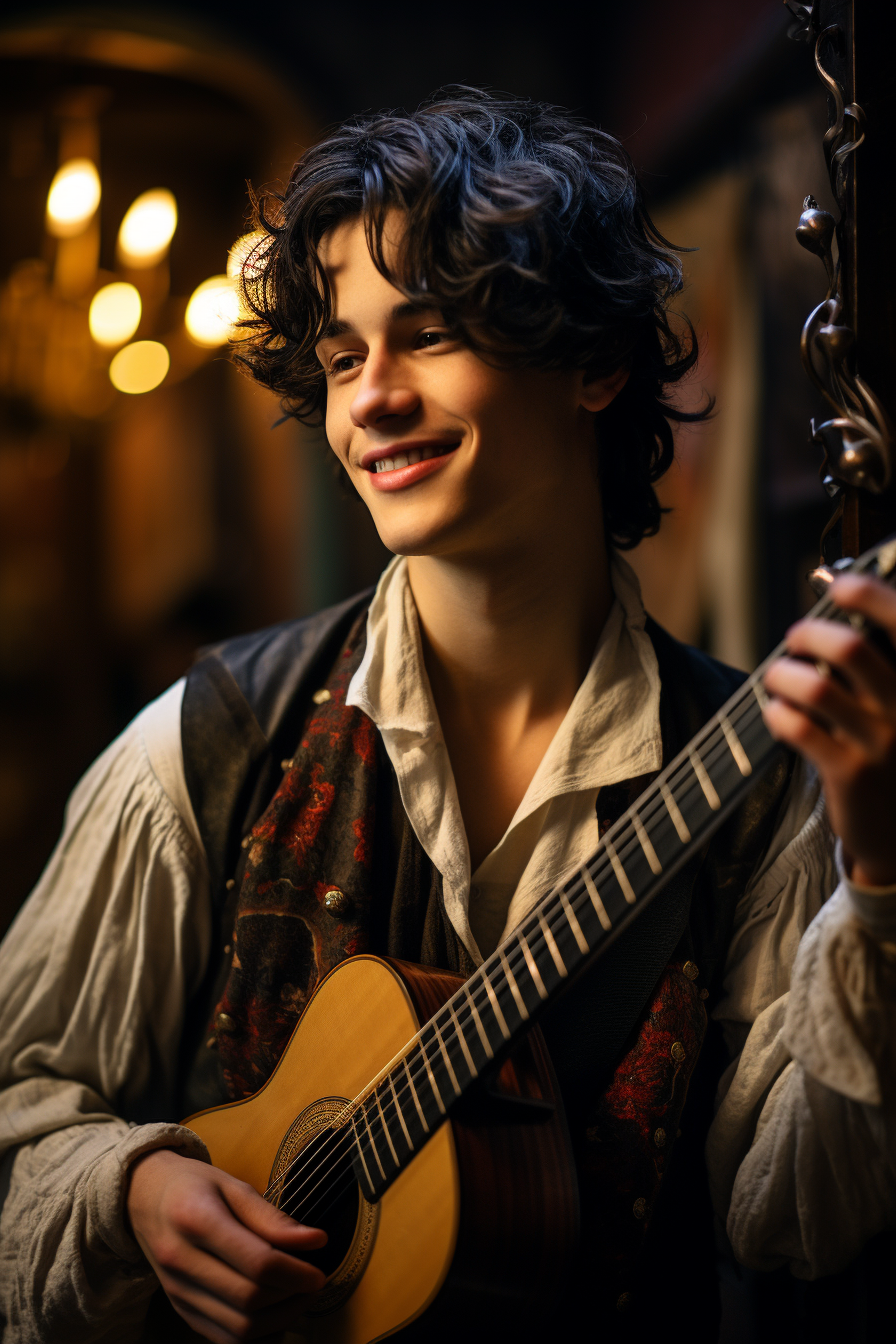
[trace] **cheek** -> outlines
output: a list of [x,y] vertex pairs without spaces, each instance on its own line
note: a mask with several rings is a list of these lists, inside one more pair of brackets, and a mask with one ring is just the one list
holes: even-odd
[[330,446],[342,463],[346,466],[350,441],[351,424],[345,407],[340,404],[340,398],[332,393],[328,394],[325,416],[325,433]]

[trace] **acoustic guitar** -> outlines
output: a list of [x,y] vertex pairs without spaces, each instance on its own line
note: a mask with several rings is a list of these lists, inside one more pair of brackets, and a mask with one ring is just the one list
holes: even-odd
[[[547,895],[469,979],[365,954],[340,963],[316,988],[273,1075],[254,1097],[200,1112],[184,1122],[206,1142],[213,1164],[239,1177],[304,1224],[325,1228],[330,1240],[318,1260],[328,1277],[310,1312],[295,1323],[297,1338],[323,1344],[368,1344],[400,1331],[429,1342],[463,1333],[465,1321],[476,1321],[476,1339],[533,1324],[560,1287],[576,1246],[578,1209],[575,1173],[550,1062],[537,1023],[540,1012],[606,949],[716,829],[772,760],[777,747],[764,725],[762,677],[781,644],[602,838],[594,856]],[[894,579],[896,542],[891,539],[854,562],[851,569]],[[824,596],[811,615],[843,622],[849,618]]]

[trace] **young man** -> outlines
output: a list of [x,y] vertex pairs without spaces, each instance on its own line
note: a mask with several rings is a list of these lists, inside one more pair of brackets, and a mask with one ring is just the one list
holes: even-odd
[[[305,1259],[322,1239],[204,1160],[203,1145],[174,1121],[199,1106],[251,1094],[265,1081],[319,978],[346,956],[366,949],[469,974],[567,869],[591,856],[603,832],[737,684],[737,676],[671,640],[645,618],[635,578],[619,554],[660,523],[653,483],[672,461],[671,421],[683,419],[665,392],[695,361],[691,343],[672,330],[664,306],[681,281],[677,260],[646,220],[628,157],[612,139],[557,110],[461,90],[440,96],[412,116],[367,117],[337,130],[300,160],[244,285],[255,315],[243,359],[302,418],[324,410],[329,443],[396,557],[371,595],[322,616],[221,646],[136,720],[75,790],[60,847],[6,942],[1,1023],[6,1194],[0,1224],[3,1308],[11,1341],[132,1339],[159,1283],[181,1317],[207,1340],[262,1338],[294,1322],[322,1277]],[[582,1199],[582,1244],[572,1297],[555,1326],[636,1330],[690,1284],[686,1310],[694,1338],[715,1338],[710,1219],[702,1152],[709,1116],[702,1108],[725,1069],[707,1154],[713,1201],[741,1261],[812,1277],[842,1268],[896,1215],[893,1139],[886,1109],[894,1011],[896,672],[852,627],[803,621],[767,678],[769,727],[810,763],[788,756],[671,888],[544,1021],[567,1107]],[[872,580],[840,578],[833,597],[896,636],[896,596]],[[697,1069],[709,1007],[718,1034]],[[841,848],[839,882],[820,789]]]

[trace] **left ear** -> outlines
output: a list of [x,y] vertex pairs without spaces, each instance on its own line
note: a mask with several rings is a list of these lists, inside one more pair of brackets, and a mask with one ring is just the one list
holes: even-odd
[[622,367],[611,374],[582,382],[580,404],[586,411],[597,412],[605,409],[623,388],[629,376],[630,369]]

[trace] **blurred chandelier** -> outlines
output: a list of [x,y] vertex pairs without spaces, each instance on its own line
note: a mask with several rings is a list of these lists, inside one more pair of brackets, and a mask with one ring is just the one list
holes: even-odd
[[45,223],[54,261],[33,258],[18,262],[0,292],[0,392],[25,398],[47,414],[94,417],[109,409],[119,396],[138,396],[188,376],[231,338],[242,310],[238,286],[243,262],[265,235],[246,235],[233,245],[225,274],[205,279],[187,300],[169,294],[168,252],[179,219],[174,195],[163,187],[143,191],[125,212],[118,231],[115,274],[99,269],[101,179],[95,157],[67,157],[52,180],[47,199]]

